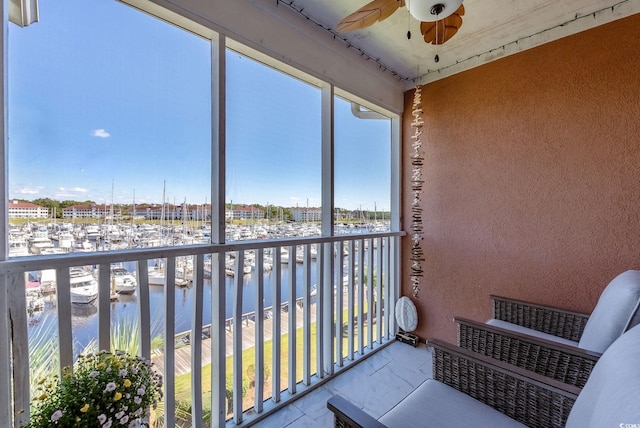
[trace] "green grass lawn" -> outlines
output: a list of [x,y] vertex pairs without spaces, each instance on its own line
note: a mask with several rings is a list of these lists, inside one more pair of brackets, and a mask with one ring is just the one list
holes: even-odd
[[[242,356],[243,385],[246,389],[243,398],[243,409],[245,410],[253,406],[255,398],[255,390],[251,384],[255,375],[251,368],[255,367],[256,349],[252,347],[243,351]],[[186,373],[175,378],[175,392],[176,402],[181,403],[183,407],[188,408],[191,401],[191,373]],[[272,376],[273,340],[264,341],[264,356],[265,378],[263,399],[266,400],[272,396]],[[280,391],[288,388],[289,364],[289,334],[285,333],[281,337],[280,380]],[[304,329],[301,327],[296,330],[296,383],[302,382],[304,366],[303,347]],[[211,364],[202,366],[202,379],[203,405],[205,413],[210,413],[211,387]],[[316,370],[316,322],[311,322],[310,327],[310,374],[314,374]],[[233,356],[228,356],[226,360],[226,375],[228,386],[233,376]],[[343,337],[343,356],[347,356],[348,348],[348,338]],[[354,346],[357,350],[357,328],[354,332]],[[347,313],[345,309],[343,319],[347,319]],[[366,336],[367,332],[366,327],[362,332]]]

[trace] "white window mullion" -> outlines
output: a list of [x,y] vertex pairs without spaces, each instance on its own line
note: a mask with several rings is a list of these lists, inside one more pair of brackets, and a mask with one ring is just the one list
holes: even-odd
[[[221,34],[215,34],[211,41],[211,178],[211,222],[212,228],[211,243],[225,243],[225,203],[226,161],[224,156],[226,143],[226,37]],[[226,413],[226,346],[225,323],[226,316],[225,257],[225,252],[212,254],[212,292],[211,296],[212,326],[212,339],[211,343],[212,351],[212,395],[211,399],[212,427],[219,428],[225,427]]]

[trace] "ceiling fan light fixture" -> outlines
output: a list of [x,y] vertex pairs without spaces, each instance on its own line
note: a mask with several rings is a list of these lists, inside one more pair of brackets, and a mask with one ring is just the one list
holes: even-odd
[[451,15],[459,8],[462,3],[462,0],[411,0],[407,2],[410,14],[416,19],[423,22],[434,22],[437,20],[441,20]]

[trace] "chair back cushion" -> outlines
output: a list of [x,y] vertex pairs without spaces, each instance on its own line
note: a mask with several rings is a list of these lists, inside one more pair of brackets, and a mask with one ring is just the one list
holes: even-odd
[[610,346],[596,364],[586,384],[580,393],[567,419],[566,428],[578,428],[625,427],[640,426],[640,326],[636,326],[624,334]]
[[594,310],[588,320],[578,345],[581,348],[592,351],[602,353],[619,337],[626,331],[640,322],[640,271],[630,270],[620,274],[612,280],[602,293]]

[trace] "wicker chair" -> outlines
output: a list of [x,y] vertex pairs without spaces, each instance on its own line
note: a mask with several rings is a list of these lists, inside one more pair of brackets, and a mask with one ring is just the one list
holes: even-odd
[[640,322],[640,271],[630,270],[615,277],[602,293],[591,316],[516,300],[492,296],[494,317],[485,324],[461,318],[456,318],[459,346],[579,387],[583,387],[600,355],[610,344],[627,330]]
[[496,296],[491,296],[493,303],[493,318],[487,324],[548,340],[557,342],[602,354],[609,345],[626,331],[640,322],[640,271],[630,270],[620,274],[609,283],[602,293],[592,313],[587,315]]
[[460,427],[464,426],[485,427],[554,427],[581,428],[585,426],[603,427],[637,423],[640,419],[640,407],[637,400],[640,394],[640,326],[630,330],[612,344],[599,360],[584,388],[578,388],[467,350],[434,340],[428,343],[433,349],[433,379],[427,380],[393,408],[377,420],[339,395],[328,400],[327,406],[334,414],[335,427],[345,428],[422,427]]
[[572,385],[582,388],[585,384],[592,370],[601,354],[556,342],[525,335],[490,325],[461,318],[455,318],[458,332],[458,346],[470,350],[560,381]]

